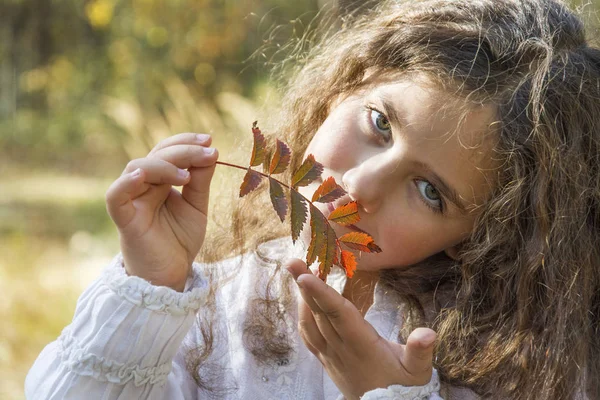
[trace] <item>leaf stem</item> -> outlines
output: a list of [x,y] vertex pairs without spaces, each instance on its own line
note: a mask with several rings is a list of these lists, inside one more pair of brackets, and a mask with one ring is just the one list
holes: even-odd
[[[288,190],[292,190],[299,194],[305,200],[310,204],[315,205],[303,195],[296,189],[286,184],[275,178],[270,175],[264,173],[253,169],[253,171],[259,174],[264,177],[272,179],[288,189]],[[252,167],[243,167],[239,165],[229,163],[220,161],[216,161],[216,164],[219,164],[239,169],[246,171]],[[317,209],[325,219],[326,219],[324,215]]]

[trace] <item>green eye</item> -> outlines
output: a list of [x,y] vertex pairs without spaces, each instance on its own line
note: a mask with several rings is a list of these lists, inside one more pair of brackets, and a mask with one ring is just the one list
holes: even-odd
[[434,210],[439,211],[443,210],[443,205],[441,196],[437,189],[429,182],[425,180],[416,180],[415,182],[423,200],[428,206]]
[[368,106],[367,109],[368,112],[367,117],[369,119],[373,134],[378,137],[378,139],[385,143],[387,143],[391,140],[392,136],[391,125],[387,117],[382,113],[374,108]]
[[373,114],[372,115],[372,119],[377,129],[379,129],[383,131],[388,131],[391,127],[390,123],[386,117],[382,114],[375,110],[371,110],[373,111],[371,112],[376,114],[375,119]]

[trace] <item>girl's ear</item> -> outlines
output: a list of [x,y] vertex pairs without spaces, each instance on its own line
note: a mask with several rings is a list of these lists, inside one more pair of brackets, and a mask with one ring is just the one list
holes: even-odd
[[444,250],[445,254],[450,258],[456,261],[459,261],[458,253],[459,253],[461,247],[461,243],[451,247]]

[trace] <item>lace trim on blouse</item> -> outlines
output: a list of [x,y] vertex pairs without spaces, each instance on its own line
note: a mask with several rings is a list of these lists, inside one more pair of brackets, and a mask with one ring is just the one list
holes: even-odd
[[145,280],[135,276],[128,276],[123,266],[123,261],[122,254],[119,253],[115,258],[112,265],[104,271],[102,278],[102,282],[118,295],[133,304],[153,311],[166,313],[174,315],[184,315],[191,312],[195,312],[205,303],[208,292],[207,281],[198,267],[194,265],[192,275],[188,280],[186,287],[190,287],[190,290],[183,293],[180,293],[170,288],[162,286],[154,286]]
[[122,385],[133,379],[134,386],[141,386],[148,383],[153,384],[162,383],[166,382],[172,366],[170,361],[154,367],[142,368],[138,365],[121,363],[91,354],[87,354],[83,348],[67,330],[59,338],[57,342],[58,346],[58,357],[62,364],[77,374],[85,376],[90,376],[99,381],[105,381]]

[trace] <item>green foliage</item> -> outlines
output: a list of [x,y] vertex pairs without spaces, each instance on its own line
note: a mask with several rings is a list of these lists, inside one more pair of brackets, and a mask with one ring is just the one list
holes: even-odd
[[84,2],[72,0],[47,1],[33,0],[28,2],[11,0],[0,5],[0,146],[5,162],[23,162],[26,156],[28,165],[52,165],[63,170],[84,169],[89,173],[102,174],[89,159],[89,155],[102,164],[102,154],[94,154],[98,142],[122,163],[131,155],[126,148],[129,133],[107,114],[107,99],[118,99],[134,104],[143,111],[165,114],[165,99],[169,97],[169,82],[174,80],[182,83],[195,99],[206,101],[214,107],[217,93],[230,92],[246,97],[253,97],[257,87],[265,81],[269,71],[264,66],[279,46],[294,36],[301,36],[304,29],[315,16],[318,8],[318,0],[283,1],[279,0],[220,1],[198,0],[92,0]]

